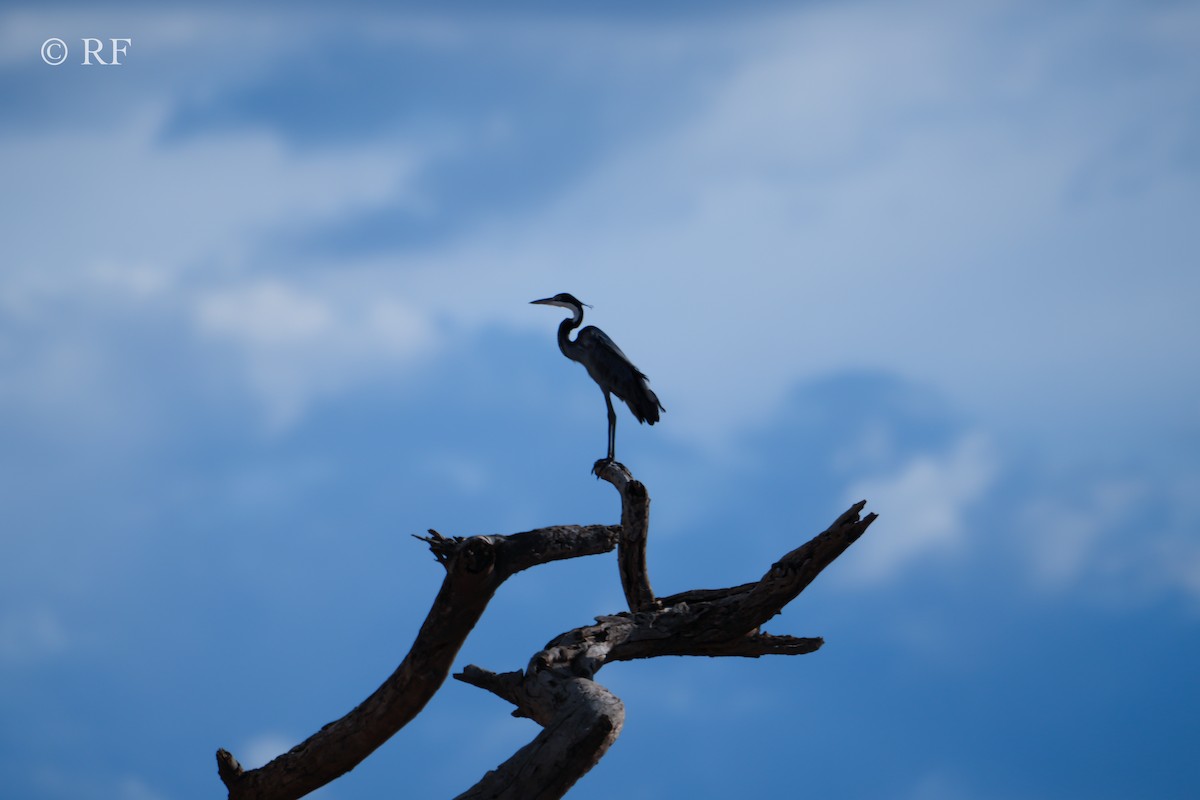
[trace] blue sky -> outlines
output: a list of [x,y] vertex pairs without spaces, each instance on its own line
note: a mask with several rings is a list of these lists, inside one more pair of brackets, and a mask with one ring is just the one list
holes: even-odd
[[[748,581],[862,497],[881,519],[769,628],[773,632],[827,637],[820,653],[776,660],[667,659],[608,667],[599,677],[626,701],[624,734],[571,797],[605,798],[616,780],[635,798],[789,795],[801,783],[814,797],[916,799],[1195,797],[1200,726],[1200,369],[1200,269],[1200,9],[1187,2],[854,2],[596,6],[445,4],[7,6],[0,13],[0,255],[0,785],[27,799],[187,800],[221,794],[212,753],[222,745],[253,766],[285,750],[362,700],[402,659],[435,593],[442,571],[409,533],[510,533],[545,524],[616,521],[616,495],[587,472],[606,444],[603,400],[553,345],[558,314],[527,301],[570,290],[645,372],[668,410],[659,426],[641,427],[621,408],[617,455],[648,485],[654,502],[650,578],[661,593]],[[535,734],[494,697],[451,680],[416,721],[320,798],[453,797]],[[552,636],[622,607],[613,559],[595,558],[526,572],[504,586],[456,663],[515,670]],[[123,66],[81,66],[77,49],[81,36],[132,38]],[[37,54],[52,35],[76,51],[55,68]]]

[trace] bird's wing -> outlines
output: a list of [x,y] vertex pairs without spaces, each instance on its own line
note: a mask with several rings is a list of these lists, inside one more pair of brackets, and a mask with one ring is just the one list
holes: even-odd
[[588,361],[604,372],[603,376],[597,376],[597,380],[603,377],[611,384],[626,380],[630,375],[645,380],[645,375],[639,371],[611,338],[597,327],[587,326],[578,333],[576,342],[588,351]]
[[659,411],[664,409],[653,391],[649,388],[645,374],[638,370],[621,350],[604,332],[593,326],[588,326],[580,331],[576,339],[584,356],[580,359],[593,379],[606,391],[610,392],[625,402],[639,422],[647,422],[652,425],[659,420]]

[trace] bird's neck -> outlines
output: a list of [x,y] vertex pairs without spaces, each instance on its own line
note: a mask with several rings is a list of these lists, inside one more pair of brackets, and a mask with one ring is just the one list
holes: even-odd
[[565,356],[573,360],[579,360],[577,351],[578,347],[576,343],[570,339],[570,332],[580,325],[583,319],[582,309],[574,309],[572,318],[565,319],[559,324],[557,338],[560,349]]

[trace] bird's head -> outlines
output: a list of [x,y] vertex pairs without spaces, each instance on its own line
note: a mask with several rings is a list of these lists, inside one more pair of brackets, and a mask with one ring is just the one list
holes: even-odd
[[578,315],[582,315],[582,307],[592,307],[583,303],[572,295],[564,292],[548,298],[531,301],[531,304],[538,304],[554,306],[566,308]]

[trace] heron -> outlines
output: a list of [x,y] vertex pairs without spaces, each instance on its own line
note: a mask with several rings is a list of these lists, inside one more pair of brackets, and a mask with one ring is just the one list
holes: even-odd
[[610,337],[593,325],[581,329],[573,341],[570,337],[570,332],[582,324],[584,303],[568,293],[561,293],[552,297],[533,301],[530,303],[560,307],[572,311],[572,317],[561,322],[557,334],[558,347],[566,357],[583,365],[604,394],[608,417],[608,461],[615,461],[615,441],[616,415],[611,398],[612,394],[625,403],[639,423],[655,424],[660,418],[660,411],[666,410],[648,384],[648,377],[637,369]]

